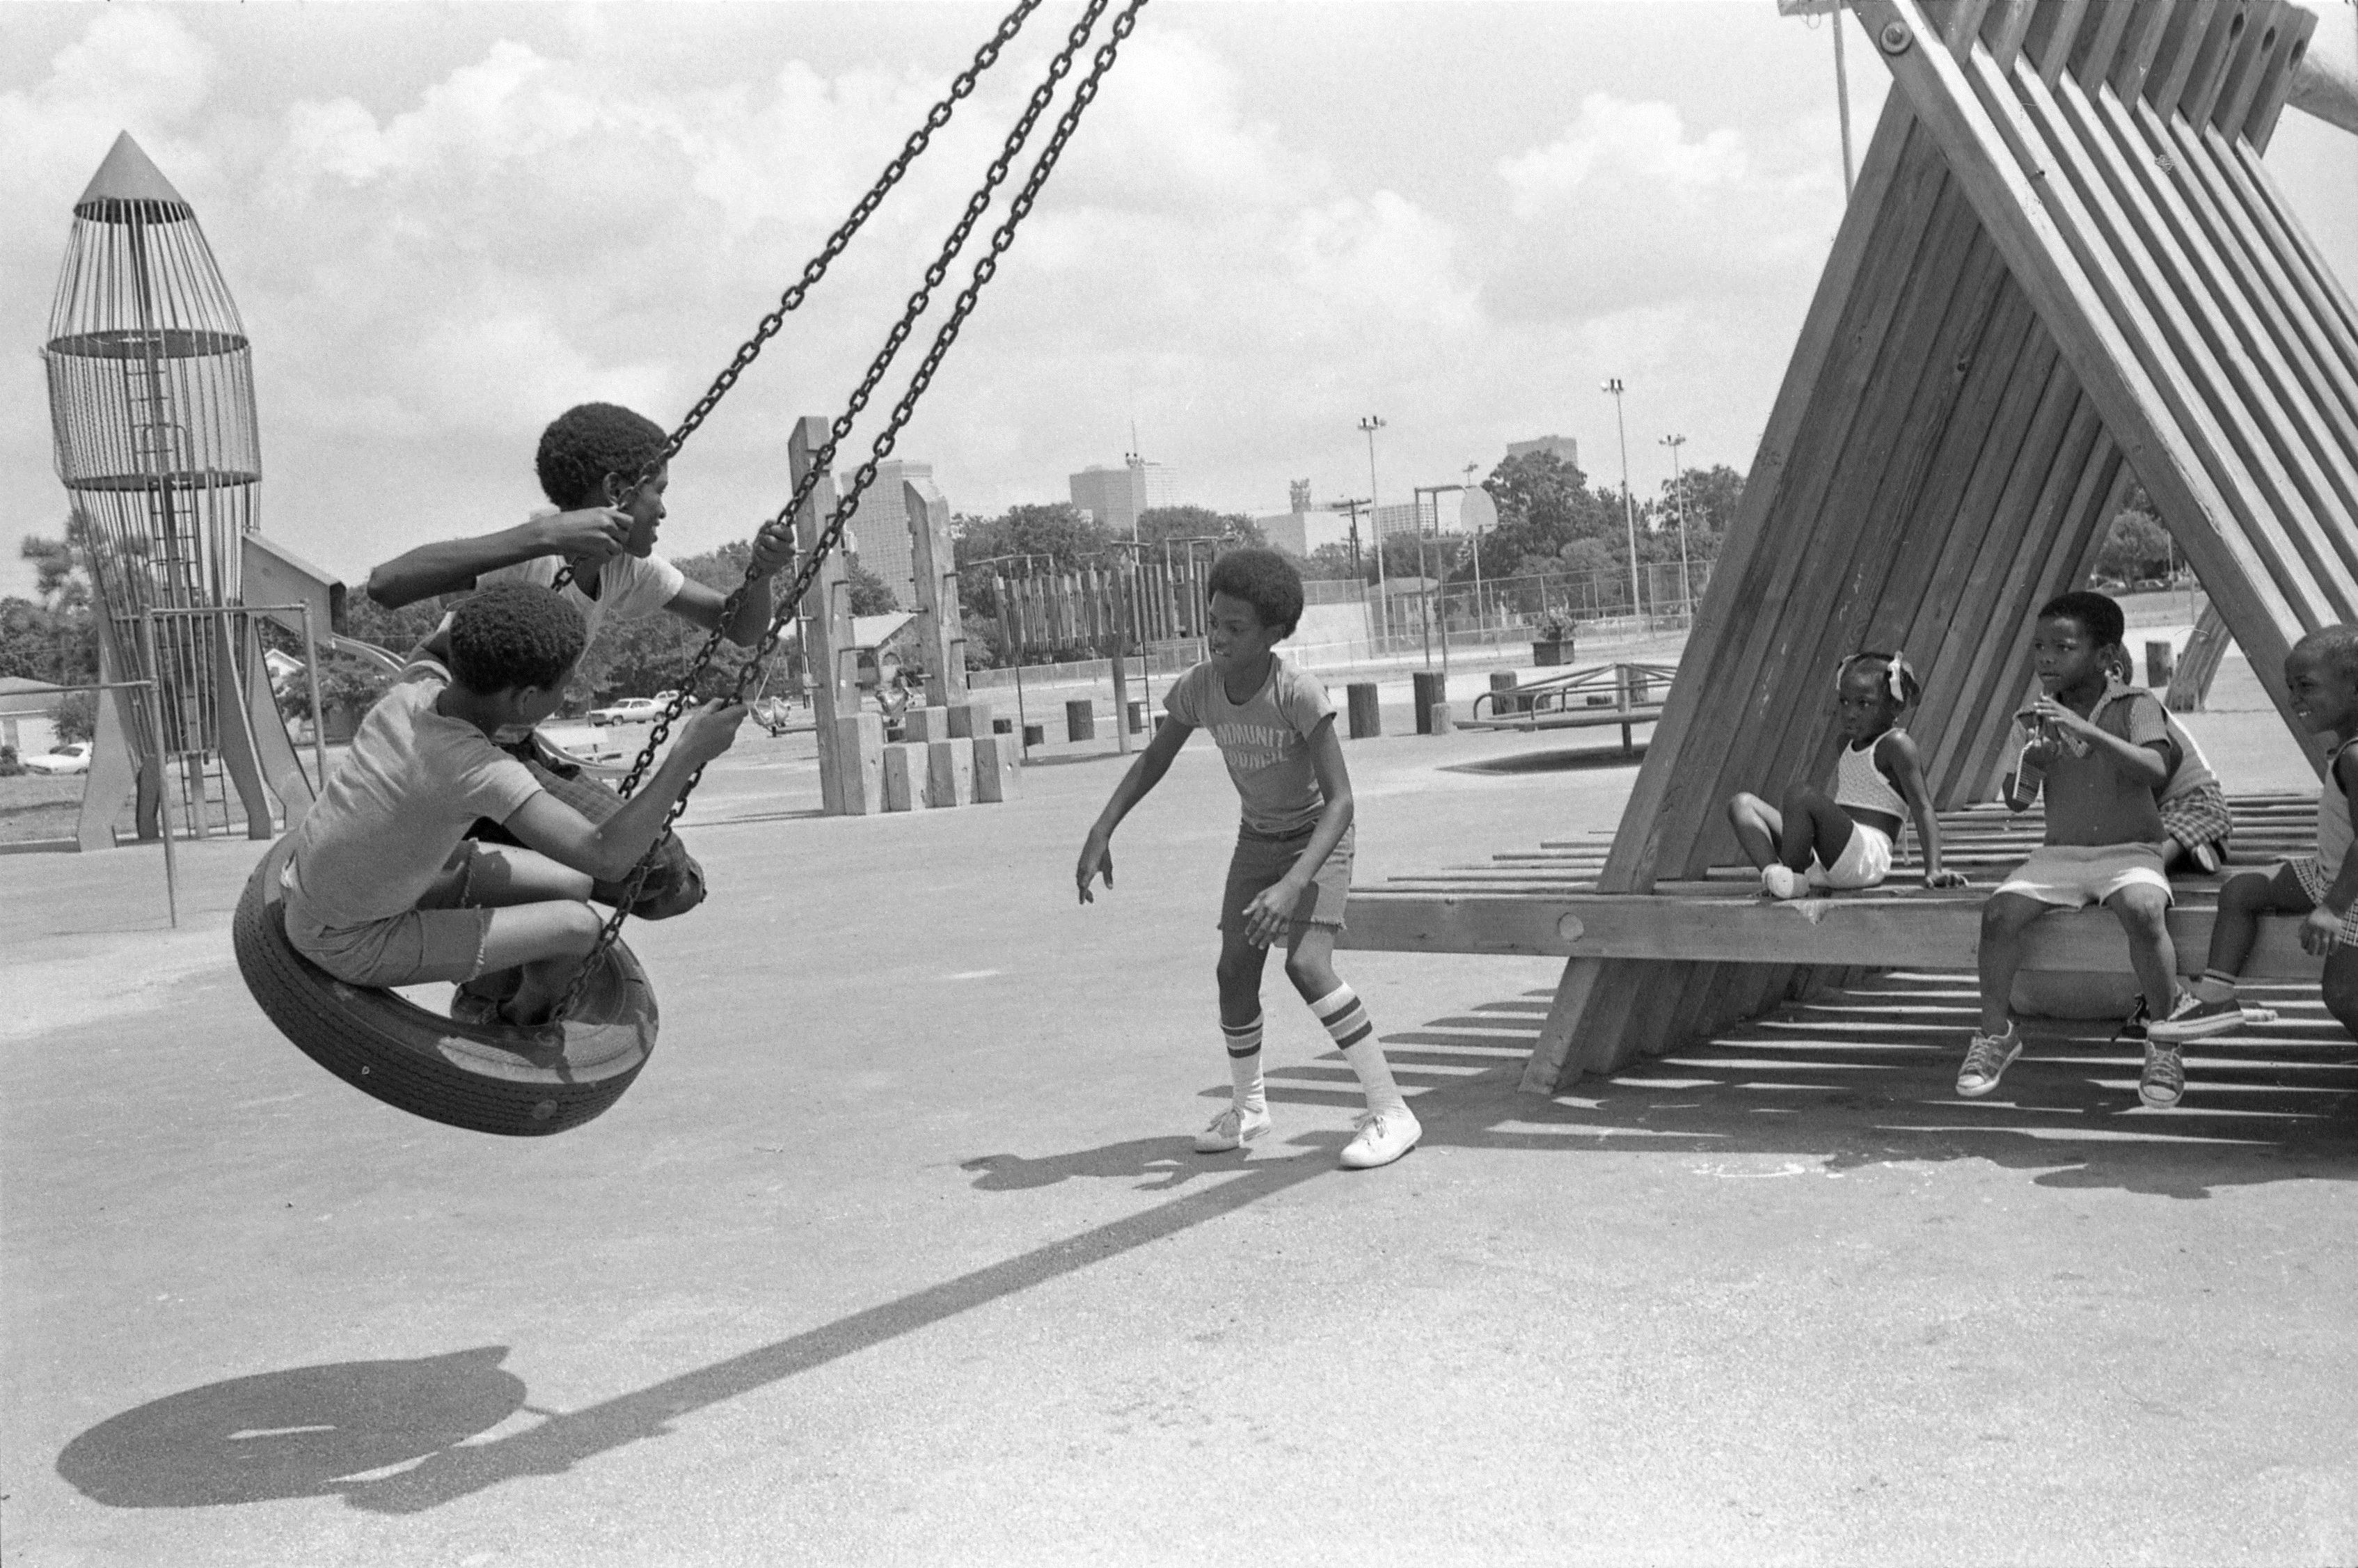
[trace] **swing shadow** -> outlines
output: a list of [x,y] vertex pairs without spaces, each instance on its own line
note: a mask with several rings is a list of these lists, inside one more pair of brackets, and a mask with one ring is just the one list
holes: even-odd
[[[1636,1152],[1804,1157],[1832,1173],[1891,1162],[1984,1159],[2055,1188],[2107,1187],[2180,1199],[2268,1181],[2358,1177],[2358,1051],[2300,987],[2267,998],[2286,1017],[2266,1031],[2191,1049],[2188,1108],[2156,1113],[2136,1104],[2135,1060],[2098,1025],[2044,1025],[1991,1099],[1958,1100],[1952,1081],[1973,1014],[1970,978],[1903,975],[1801,1005],[1549,1100],[1520,1092],[1520,1073],[1550,1005],[1546,990],[1502,1000],[1383,1037],[1398,1079],[1413,1098],[1429,1148],[1567,1153]],[[1185,1135],[1137,1139],[1044,1157],[990,1152],[962,1162],[981,1194],[1030,1190],[1074,1180],[1128,1181],[1171,1200],[806,1331],[573,1411],[535,1411],[496,1346],[407,1362],[361,1362],[261,1374],[187,1390],[110,1418],[67,1444],[58,1472],[91,1499],[116,1507],[197,1507],[327,1495],[385,1516],[422,1513],[524,1476],[551,1474],[666,1432],[680,1419],[1206,1224],[1314,1179],[1365,1180],[1335,1168],[1341,1130],[1254,1145],[1249,1155],[1197,1156]],[[1332,1054],[1267,1075],[1273,1105],[1357,1106],[1351,1069]],[[546,1417],[534,1426],[481,1439],[518,1411]]]

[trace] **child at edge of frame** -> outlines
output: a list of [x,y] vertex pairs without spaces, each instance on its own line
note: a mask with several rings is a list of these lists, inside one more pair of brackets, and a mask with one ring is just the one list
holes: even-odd
[[1394,1081],[1363,1003],[1333,968],[1334,944],[1343,925],[1355,836],[1353,791],[1335,723],[1336,708],[1321,684],[1272,651],[1296,629],[1304,601],[1300,573],[1273,549],[1233,549],[1215,560],[1206,581],[1209,658],[1193,667],[1165,696],[1166,720],[1117,786],[1087,836],[1075,873],[1080,902],[1090,903],[1095,879],[1113,886],[1112,835],[1126,816],[1159,782],[1195,729],[1210,730],[1239,796],[1241,820],[1223,892],[1217,977],[1220,1022],[1230,1071],[1233,1101],[1195,1140],[1198,1153],[1239,1150],[1271,1130],[1260,1065],[1264,1022],[1260,1000],[1262,973],[1271,945],[1283,942],[1286,975],[1355,1072],[1368,1105],[1339,1160],[1346,1169],[1368,1169],[1393,1162],[1415,1146],[1422,1130]]
[[2149,1035],[2149,1024],[2176,1020],[2195,1006],[2194,997],[2179,985],[2175,949],[2165,919],[2174,901],[2160,849],[2166,836],[2157,800],[2180,760],[2161,705],[2149,693],[2125,687],[2114,673],[2110,650],[2122,640],[2125,618],[2117,603],[2098,592],[2078,590],[2057,596],[2038,611],[2032,640],[2033,663],[2043,694],[2018,717],[2017,767],[2003,783],[2009,807],[2027,810],[2042,776],[2046,803],[2044,843],[1994,892],[1982,909],[1978,957],[1981,1015],[1954,1086],[1966,1098],[1988,1095],[2024,1047],[2009,1009],[2028,926],[2051,911],[2102,903],[2114,913],[2123,929],[2143,1000],[2121,1033],[2146,1050],[2137,1092],[2145,1105],[2163,1109],[2178,1105],[2185,1087],[2180,1050]]
[[2331,734],[2334,741],[2319,805],[2315,852],[2281,862],[2269,872],[2239,872],[2222,887],[2204,972],[2192,982],[2193,1007],[2151,1027],[2152,1038],[2174,1044],[2227,1032],[2270,1016],[2266,1010],[2245,1010],[2237,995],[2237,980],[2256,938],[2258,915],[2273,913],[2305,914],[2299,938],[2306,952],[2322,958],[2321,999],[2335,1020],[2358,1039],[2358,856],[2352,856],[2353,802],[2358,802],[2358,759],[2351,753],[2358,734],[2358,626],[2334,625],[2308,633],[2287,654],[2286,672],[2294,711],[2312,735]]

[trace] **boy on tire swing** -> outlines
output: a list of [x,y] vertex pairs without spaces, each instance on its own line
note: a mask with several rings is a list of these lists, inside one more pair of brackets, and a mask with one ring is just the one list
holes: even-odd
[[[492,742],[504,727],[535,725],[554,711],[585,640],[582,617],[546,588],[508,584],[481,592],[458,609],[447,628],[449,668],[422,660],[368,711],[346,755],[299,826],[282,879],[287,939],[301,956],[347,984],[381,989],[436,981],[460,982],[451,1015],[464,1023],[529,1026],[544,1022],[600,935],[604,921],[588,902],[595,881],[622,882],[662,832],[672,806],[703,765],[728,749],[746,711],[741,705],[711,704],[689,715],[648,784],[601,823],[592,823],[546,790],[525,764]],[[502,824],[524,848],[495,847],[466,837],[479,816]]]
[[[496,533],[421,546],[373,568],[366,589],[374,602],[393,610],[432,596],[508,583],[550,588],[561,566],[573,574],[560,594],[585,622],[584,644],[606,616],[627,621],[665,611],[706,632],[719,631],[741,647],[759,643],[772,611],[769,579],[793,560],[793,537],[784,530],[756,535],[752,548],[753,587],[725,628],[722,592],[690,579],[653,549],[665,510],[666,467],[639,484],[640,474],[665,451],[666,433],[644,416],[613,404],[575,406],[546,427],[538,445],[535,468],[545,495],[558,511]],[[539,746],[528,725],[493,737],[546,790],[594,823],[611,816],[621,804],[618,795]],[[653,921],[685,913],[703,901],[703,871],[675,835],[667,835],[629,914]],[[486,818],[473,835],[492,844],[516,842],[498,823]],[[424,649],[436,659],[448,657],[448,620]],[[590,896],[611,906],[623,894],[619,884],[600,882]]]

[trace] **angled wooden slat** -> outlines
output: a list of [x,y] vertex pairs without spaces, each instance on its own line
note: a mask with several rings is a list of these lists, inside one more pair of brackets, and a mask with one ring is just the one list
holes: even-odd
[[2180,0],[2130,0],[2130,17],[2122,47],[2105,77],[2116,93],[2125,100],[2141,95],[2180,5]]
[[2238,131],[2255,151],[2265,153],[2291,92],[2295,74],[2306,54],[2318,19],[2304,8],[2295,7],[2283,23],[2277,48],[2244,121],[2240,126],[2221,126],[2232,137]]
[[2061,0],[2058,3],[2038,7],[2023,48],[2050,88],[2069,65],[2091,0]]
[[2358,373],[2358,312],[2340,280],[2324,264],[2314,243],[2256,154],[2244,142],[2223,150],[2214,135],[2201,139],[2222,157],[2217,160],[2241,199],[2241,208],[2290,277],[2296,294],[2336,349],[2346,367]]
[[2166,113],[2175,110],[2193,76],[2212,22],[2219,9],[2220,0],[2181,0],[2171,11],[2151,68],[2146,76],[2142,95]]
[[2096,0],[2071,53],[2066,68],[2084,82],[2109,81],[2131,26],[2139,12],[2138,0]]

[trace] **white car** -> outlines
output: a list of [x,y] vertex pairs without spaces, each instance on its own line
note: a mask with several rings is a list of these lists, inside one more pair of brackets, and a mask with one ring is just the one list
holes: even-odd
[[636,697],[622,699],[612,705],[592,709],[587,716],[590,722],[595,726],[632,723],[651,723],[662,713],[664,704],[653,698]]
[[22,758],[21,764],[27,771],[50,774],[75,774],[88,773],[91,763],[92,745],[88,742],[72,742],[54,748],[50,752]]

